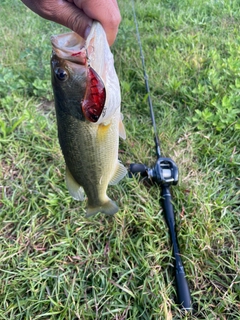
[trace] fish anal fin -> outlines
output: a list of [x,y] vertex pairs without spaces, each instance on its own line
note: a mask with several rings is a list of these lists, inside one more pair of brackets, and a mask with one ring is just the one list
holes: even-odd
[[124,166],[124,165],[119,162],[118,161],[117,166],[115,172],[109,183],[109,185],[116,185],[119,181],[123,179],[127,173],[127,169]]
[[66,165],[66,177],[65,175],[66,183],[67,187],[71,196],[76,200],[83,201],[85,198],[84,190],[76,181],[72,175],[70,171]]
[[118,212],[119,209],[115,202],[110,199],[108,199],[108,201],[103,204],[104,205],[94,207],[90,206],[87,207],[86,212],[86,218],[90,217],[98,213],[103,213],[107,215],[113,215]]

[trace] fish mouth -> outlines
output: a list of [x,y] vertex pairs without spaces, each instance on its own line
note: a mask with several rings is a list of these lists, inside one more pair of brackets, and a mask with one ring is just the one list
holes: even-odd
[[53,50],[53,54],[55,54],[60,58],[77,63],[78,64],[85,65],[87,60],[86,45],[86,41],[81,36],[74,32],[71,32],[62,34],[58,35],[55,35],[51,37],[51,41]]

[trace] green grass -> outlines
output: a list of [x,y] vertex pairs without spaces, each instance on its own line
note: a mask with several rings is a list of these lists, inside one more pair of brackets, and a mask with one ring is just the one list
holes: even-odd
[[[67,30],[33,14],[18,0],[2,1],[0,8],[0,173],[0,319],[102,319],[106,320],[143,319],[218,319],[225,320],[240,319],[240,258],[239,243],[240,239],[239,142],[240,65],[239,54],[240,48],[239,1],[184,0],[136,1],[137,15],[163,156],[170,156],[179,166],[180,178],[178,186],[172,188],[176,217],[179,243],[192,296],[194,311],[192,315],[183,316],[175,302],[175,292],[169,236],[159,203],[160,191],[157,186],[147,186],[134,179],[125,178],[118,186],[109,188],[109,195],[118,202],[121,210],[112,220],[100,214],[90,220],[84,217],[85,204],[74,201],[68,194],[64,180],[64,163],[57,139],[56,124],[50,82],[49,58],[51,53],[50,36]],[[122,107],[128,140],[120,142],[120,159],[127,165],[132,162],[142,162],[150,166],[155,163],[155,152],[144,81],[132,12],[131,2],[119,1],[122,20],[117,40],[112,48],[122,89]]]

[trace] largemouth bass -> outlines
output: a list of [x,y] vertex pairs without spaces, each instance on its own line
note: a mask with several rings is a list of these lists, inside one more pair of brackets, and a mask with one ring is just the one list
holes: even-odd
[[88,217],[100,212],[110,215],[115,214],[119,209],[115,202],[110,199],[106,193],[109,184],[116,184],[126,175],[127,170],[118,160],[119,135],[125,139],[125,132],[120,111],[120,88],[114,65],[113,56],[108,45],[105,33],[100,23],[94,22],[86,41],[74,32],[53,36],[51,40],[53,50],[51,60],[52,80],[58,128],[58,137],[66,165],[66,182],[69,192],[74,199],[84,201],[84,190],[88,200],[86,215]]

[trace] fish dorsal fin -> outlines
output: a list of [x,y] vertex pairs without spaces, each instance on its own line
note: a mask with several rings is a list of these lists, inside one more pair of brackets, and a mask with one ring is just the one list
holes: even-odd
[[65,175],[66,183],[67,187],[71,196],[76,200],[83,201],[85,198],[84,190],[83,189],[76,181],[73,177],[71,173],[68,168],[67,166],[66,168],[66,177]]
[[124,178],[127,173],[127,169],[124,166],[124,165],[119,162],[118,161],[117,166],[115,172],[109,183],[109,185],[116,185],[120,180]]

